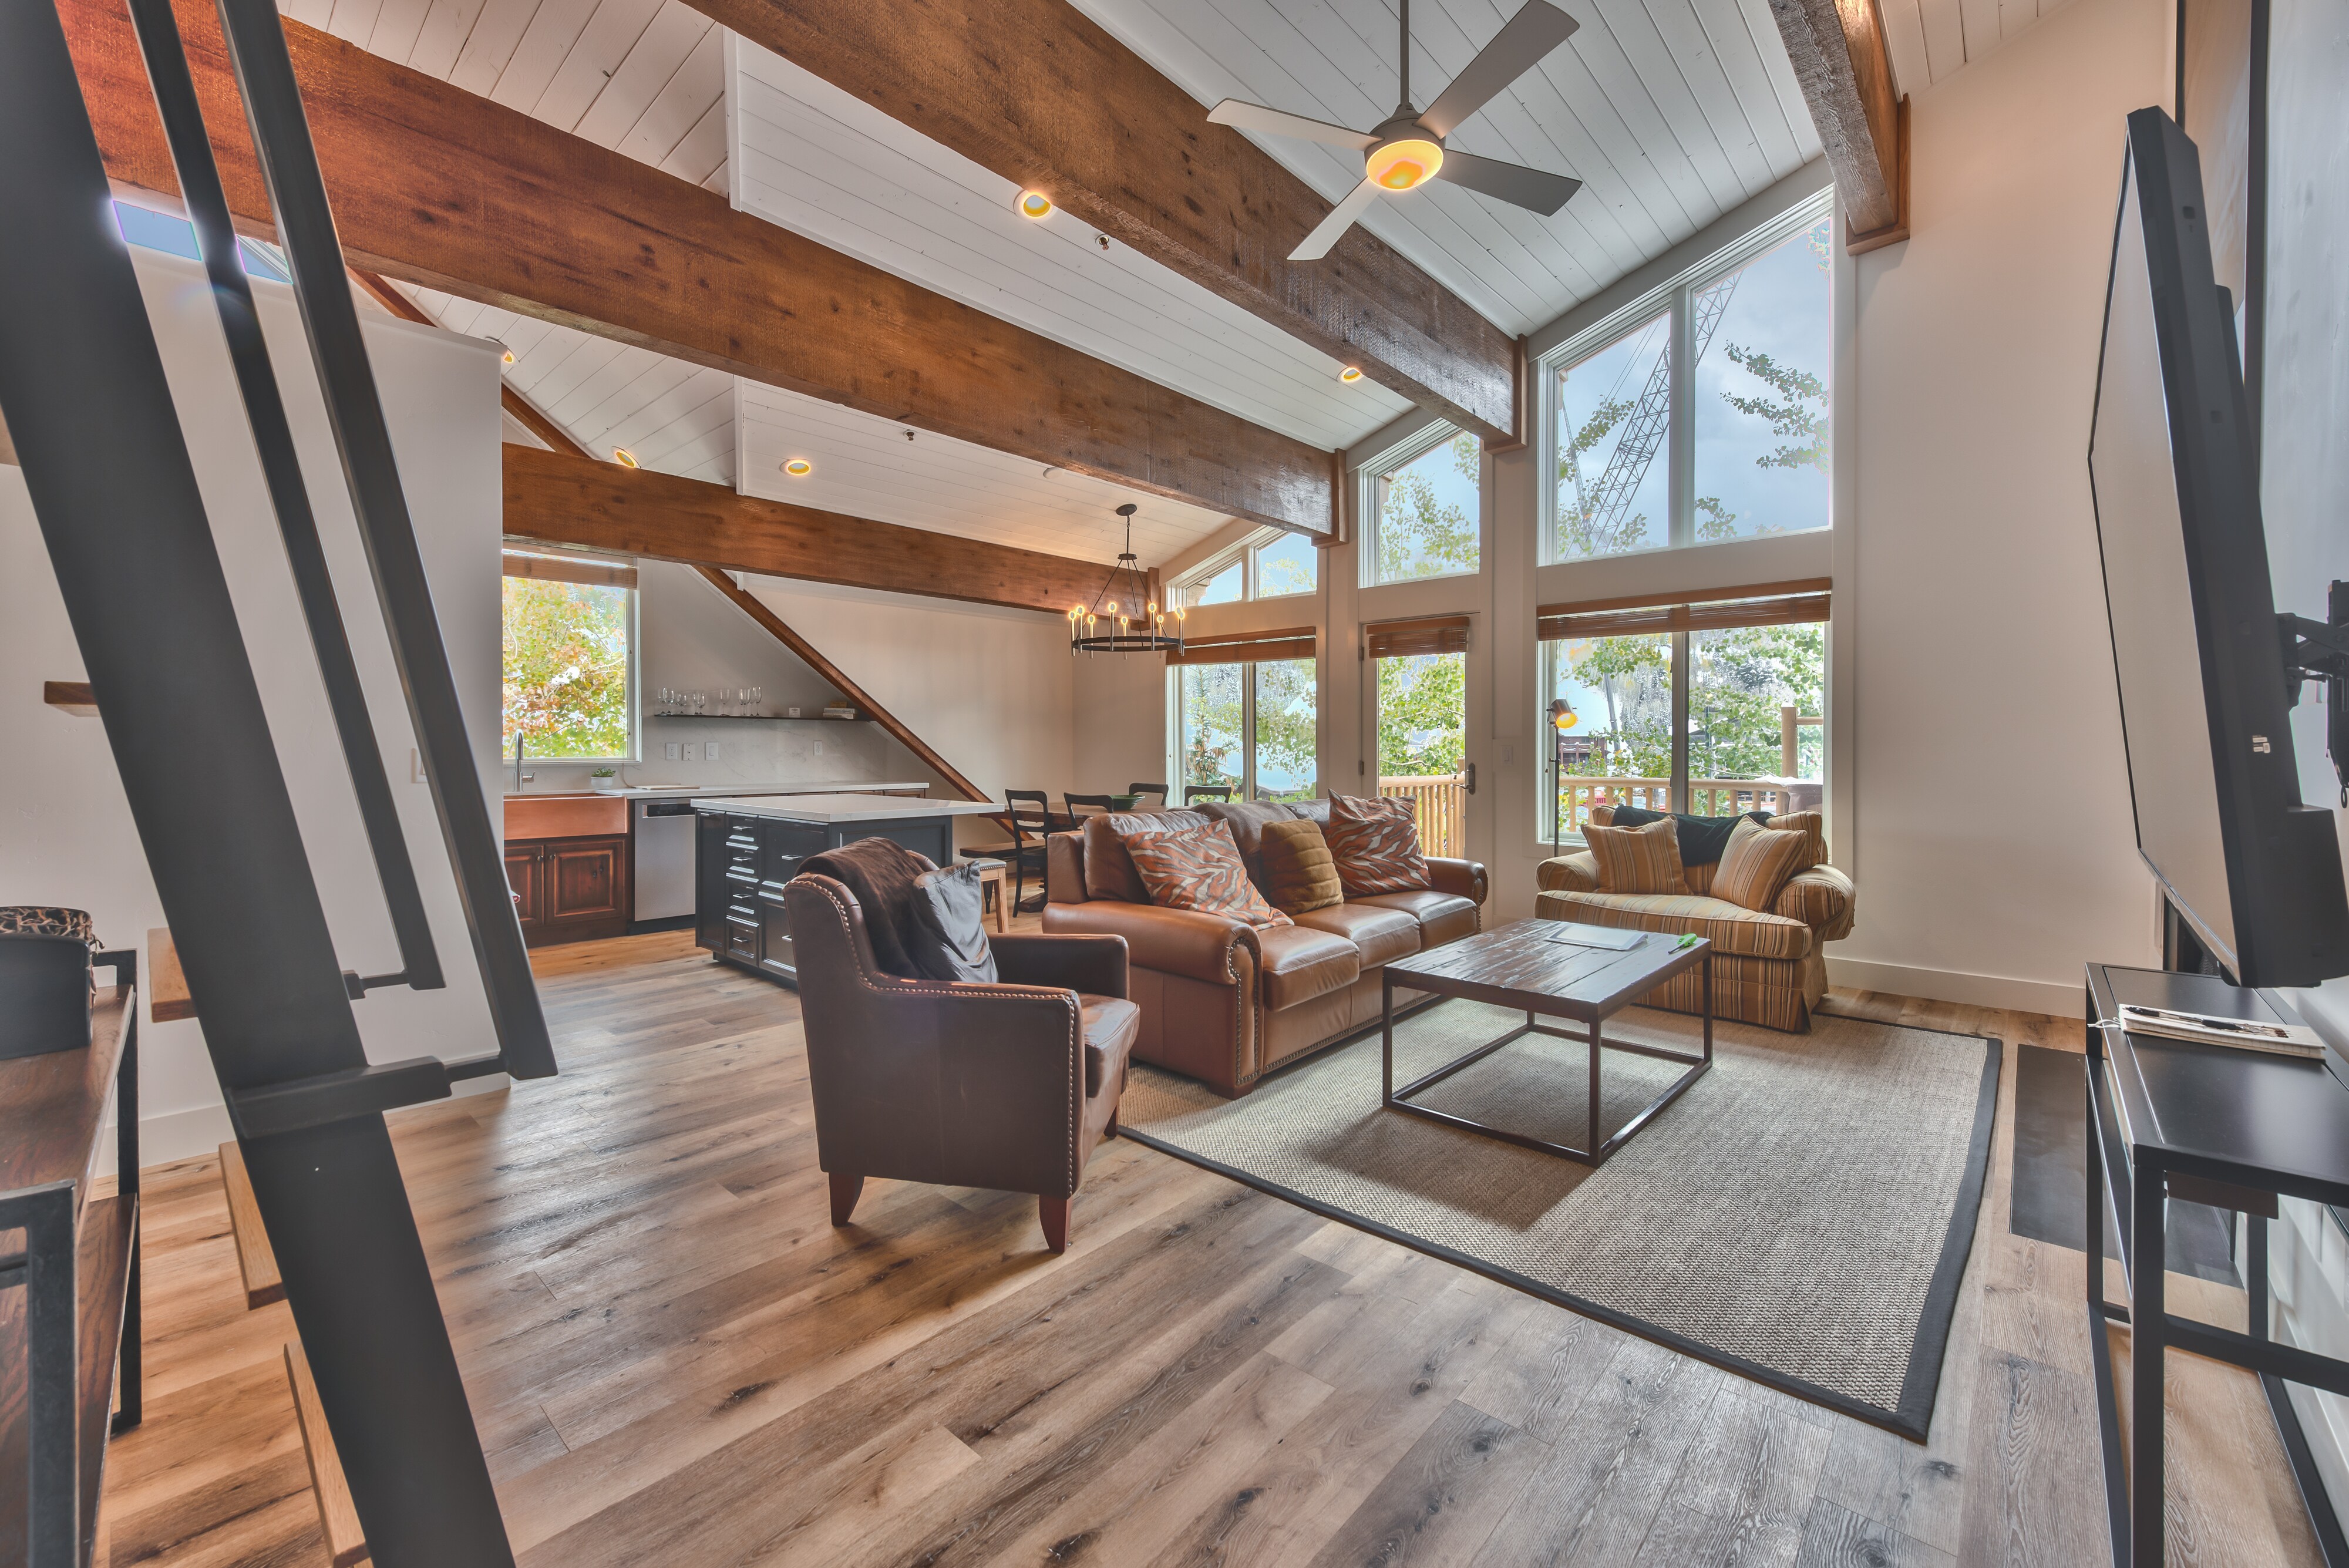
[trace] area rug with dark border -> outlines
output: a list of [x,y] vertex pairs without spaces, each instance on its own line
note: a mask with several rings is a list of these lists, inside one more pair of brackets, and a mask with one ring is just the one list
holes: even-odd
[[[1803,1036],[1735,1023],[1716,1024],[1716,1065],[1599,1168],[1382,1109],[1377,1031],[1268,1076],[1247,1097],[1226,1102],[1191,1080],[1137,1064],[1121,1103],[1121,1131],[1152,1147],[1809,1400],[1922,1441],[1930,1423],[1947,1337],[1980,1207],[1996,1106],[2000,1042],[1822,1014]],[[1585,1131],[1587,1070],[1580,1043],[1530,1034],[1421,1095],[1418,1103],[1557,1141],[1578,1142]],[[1397,1025],[1397,1082],[1408,1081],[1516,1026],[1524,1014],[1454,998]],[[1679,1065],[1630,1052],[1606,1053],[1600,1124],[1611,1135],[1669,1084]],[[1609,1021],[1607,1035],[1688,1052],[1698,1045],[1697,1020],[1635,1007]]]

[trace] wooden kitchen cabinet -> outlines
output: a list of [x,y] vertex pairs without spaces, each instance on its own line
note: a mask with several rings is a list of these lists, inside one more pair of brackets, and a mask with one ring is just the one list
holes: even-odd
[[506,842],[505,859],[510,885],[517,896],[516,909],[527,944],[533,947],[623,935],[628,930],[630,904],[628,840],[626,835]]

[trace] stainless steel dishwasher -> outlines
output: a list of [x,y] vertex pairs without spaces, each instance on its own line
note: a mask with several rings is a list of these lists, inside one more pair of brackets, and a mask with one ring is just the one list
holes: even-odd
[[695,818],[692,804],[686,800],[639,800],[635,805],[633,883],[634,887],[633,920],[642,922],[693,916],[696,909],[695,855]]

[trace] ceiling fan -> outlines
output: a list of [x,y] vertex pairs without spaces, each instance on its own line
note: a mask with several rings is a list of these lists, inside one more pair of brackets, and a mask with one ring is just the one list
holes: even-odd
[[1216,105],[1206,116],[1212,123],[1308,140],[1364,152],[1366,176],[1289,254],[1291,262],[1320,259],[1380,193],[1406,192],[1430,180],[1445,180],[1549,217],[1581,187],[1578,180],[1445,149],[1444,137],[1577,30],[1578,23],[1546,0],[1528,0],[1423,113],[1414,113],[1410,99],[1409,0],[1402,0],[1401,101],[1394,116],[1369,133],[1228,98]]

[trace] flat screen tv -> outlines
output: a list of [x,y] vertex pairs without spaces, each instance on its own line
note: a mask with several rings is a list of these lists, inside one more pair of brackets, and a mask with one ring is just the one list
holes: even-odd
[[2196,148],[2164,111],[2147,108],[2131,115],[2108,286],[2089,462],[2138,847],[2179,916],[2229,975],[2244,986],[2306,986],[2349,971],[2349,897],[2332,812],[2302,804],[2289,715],[2298,681],[2288,680],[2246,424],[2246,402],[2229,299],[2216,283]]

